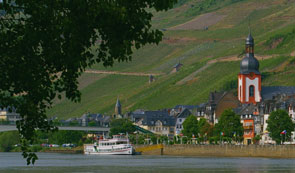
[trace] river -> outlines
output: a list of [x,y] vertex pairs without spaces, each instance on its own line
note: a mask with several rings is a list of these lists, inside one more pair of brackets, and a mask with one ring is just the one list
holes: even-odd
[[26,162],[22,158],[21,153],[0,153],[0,172],[40,172],[44,173],[48,172],[52,172],[56,173],[61,172],[85,172],[89,173],[94,172],[170,172],[168,173],[177,172],[240,172],[244,173],[249,172],[295,172],[295,159],[279,159],[257,158],[227,158],[205,157],[188,157],[166,156],[149,156],[145,155],[127,156],[99,156],[76,154],[38,153],[39,160],[37,160],[35,166],[26,166]]

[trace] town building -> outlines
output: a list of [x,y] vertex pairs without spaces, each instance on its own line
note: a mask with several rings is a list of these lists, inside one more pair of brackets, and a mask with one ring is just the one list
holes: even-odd
[[178,72],[181,68],[181,67],[184,65],[179,62],[173,66],[173,70],[170,72],[173,73]]
[[240,116],[241,122],[243,124],[244,132],[244,142],[242,143],[249,145],[249,144],[253,144],[253,138],[254,138],[256,134],[261,134],[262,131],[263,121],[262,117],[260,115],[256,105],[250,104],[242,104],[241,106],[235,109],[234,110],[235,113]]
[[243,59],[240,64],[240,72],[238,75],[238,100],[240,101],[240,105],[236,108],[234,110],[237,114],[241,116],[241,122],[243,123],[244,131],[244,144],[253,144],[253,138],[257,135],[262,135],[262,143],[273,143],[269,136],[269,132],[267,130],[267,120],[271,112],[276,110],[281,109],[285,110],[289,112],[290,117],[294,119],[294,101],[290,97],[295,95],[295,87],[277,86],[267,86],[265,87],[261,86],[261,75],[259,69],[259,61],[255,58],[254,53],[254,39],[250,32],[246,40],[246,55]]
[[14,124],[17,122],[15,121],[21,120],[21,117],[19,113],[17,113],[15,108],[13,107],[8,107],[6,108],[0,108],[0,121],[5,121],[9,123],[10,124]]
[[197,109],[195,114],[198,120],[201,120],[199,119],[204,118],[208,120],[208,122],[210,118],[209,117],[210,114],[208,114],[207,116],[206,111],[207,113],[206,108],[207,103],[203,103],[199,105]]
[[209,96],[209,100],[206,106],[205,115],[206,115],[205,118],[208,119],[211,124],[215,124],[218,123],[218,120],[224,110],[229,109],[233,109],[239,106],[239,101],[235,95],[234,96],[233,92],[227,91],[223,91],[219,92],[213,91],[215,92],[211,92]]
[[141,110],[134,112],[131,115],[131,119],[134,123],[134,125],[136,125],[146,130],[151,131],[151,132],[159,135],[163,135],[167,136],[171,139],[173,138],[174,134],[176,118],[174,116],[170,116],[168,112],[169,111],[139,111]]
[[170,109],[168,109],[169,114],[172,116],[176,117],[185,109],[189,110],[190,111],[192,115],[196,115],[199,107],[198,105],[176,105],[174,108]]
[[94,126],[105,127],[109,127],[111,118],[112,117],[104,115],[97,113],[99,114],[94,114],[86,113],[88,114],[83,114],[81,118],[80,117],[79,121],[81,124],[81,126]]
[[192,115],[192,114],[186,107],[185,109],[181,109],[183,110],[178,114],[176,118],[175,129],[175,135],[180,135],[182,130],[183,130],[183,123],[188,116]]

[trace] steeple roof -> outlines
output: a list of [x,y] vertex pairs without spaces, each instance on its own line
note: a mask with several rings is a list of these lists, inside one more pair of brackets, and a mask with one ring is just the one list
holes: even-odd
[[240,73],[243,74],[250,74],[252,72],[256,74],[260,74],[259,69],[259,62],[254,56],[254,39],[251,34],[251,32],[249,29],[249,34],[247,38],[246,39],[246,49],[247,51],[247,48],[253,50],[251,53],[251,51],[249,52],[246,51],[246,56],[243,59],[240,64]]
[[247,38],[246,39],[246,45],[254,45],[254,39],[251,34],[251,31],[250,31]]
[[259,69],[259,61],[252,55],[254,54],[246,54],[246,55],[245,59],[244,57],[240,64],[240,73],[243,74],[250,74],[252,72],[256,74],[260,74]]
[[120,98],[117,98],[116,107],[121,107],[121,105],[119,99]]

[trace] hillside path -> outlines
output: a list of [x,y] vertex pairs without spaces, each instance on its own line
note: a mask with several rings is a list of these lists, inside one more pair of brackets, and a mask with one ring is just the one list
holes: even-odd
[[[239,61],[242,59],[235,56],[230,56],[226,57],[223,57],[221,58],[208,61],[204,66],[198,69],[194,72],[190,74],[181,80],[176,83],[176,85],[181,85],[191,80],[199,73],[205,70],[213,64],[219,62],[226,62],[235,61]],[[90,70],[86,70],[85,73],[100,74],[113,74],[118,75],[137,76],[151,76],[149,75],[157,76],[164,75],[164,73],[151,73],[133,72],[126,72],[112,71],[108,71],[98,70],[88,69]],[[256,55],[256,58],[259,60],[269,59],[275,57],[279,56],[277,55]]]
[[[199,73],[203,71],[209,67],[213,64],[219,62],[224,62],[237,61],[241,61],[241,58],[239,58],[236,56],[230,56],[226,57],[223,57],[221,58],[208,61],[207,64],[202,67],[189,75],[176,83],[176,85],[181,85],[191,80]],[[259,60],[269,59],[275,57],[279,55],[256,55],[255,57]]]
[[86,70],[85,73],[100,74],[110,74],[121,75],[136,76],[149,76],[151,75],[156,76],[163,75],[163,73],[149,73],[133,72],[124,72],[114,71],[110,71],[94,70]]
[[212,13],[208,13],[200,15],[199,15],[193,19],[184,23],[168,28],[168,30],[190,30],[205,29],[205,28],[216,24],[223,19],[223,18],[227,16],[225,15],[218,14],[214,12],[210,12]]

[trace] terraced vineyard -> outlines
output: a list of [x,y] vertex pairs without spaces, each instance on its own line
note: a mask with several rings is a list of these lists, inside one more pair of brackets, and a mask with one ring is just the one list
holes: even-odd
[[[117,97],[119,97],[123,108],[123,112],[130,111],[140,108],[153,110],[172,107],[178,104],[197,104],[207,101],[209,92],[216,90],[226,90],[235,89],[239,67],[239,60],[243,57],[244,47],[244,40],[249,31],[248,26],[250,18],[251,30],[255,40],[255,50],[256,56],[260,61],[260,70],[263,76],[263,85],[295,85],[295,19],[295,0],[209,0],[181,0],[174,8],[166,12],[156,13],[153,19],[153,27],[160,29],[164,32],[163,41],[158,45],[148,45],[139,50],[134,52],[132,61],[117,63],[111,68],[105,68],[99,63],[88,70],[96,70],[110,73],[84,73],[80,79],[80,87],[82,94],[82,103],[72,103],[66,100],[56,101],[55,106],[47,112],[49,116],[57,115],[61,118],[78,117],[87,112],[112,114]],[[178,73],[171,73],[173,66],[179,62],[184,65]],[[153,83],[149,84],[149,76],[141,74],[158,74]],[[127,74],[140,74],[138,75],[125,75]]]

